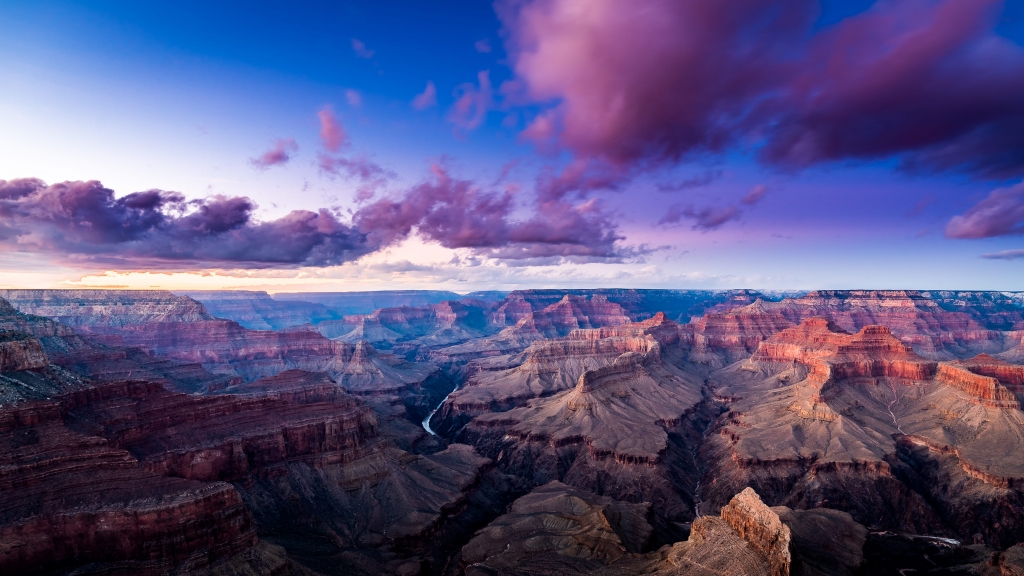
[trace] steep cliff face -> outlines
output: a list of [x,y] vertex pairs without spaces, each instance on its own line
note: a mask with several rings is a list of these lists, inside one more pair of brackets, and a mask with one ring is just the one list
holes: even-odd
[[44,369],[50,364],[39,340],[23,333],[16,332],[0,331],[0,372]]
[[[257,539],[252,519],[232,485],[221,482],[209,484],[165,477],[140,469],[137,460],[128,452],[110,445],[104,439],[75,432],[64,425],[60,406],[52,402],[38,402],[0,410],[0,492],[0,568],[9,573],[66,569],[92,562],[119,565],[136,562],[137,573],[168,571],[183,564],[195,570],[253,547]],[[159,560],[154,567],[145,561]]]
[[316,565],[318,560],[305,557],[312,549],[335,557],[330,573],[394,573],[419,551],[434,546],[429,538],[467,514],[471,520],[487,502],[475,492],[495,483],[484,476],[490,462],[466,446],[456,446],[429,456],[417,456],[389,447],[380,434],[376,413],[326,376],[293,371],[251,383],[237,382],[213,397],[169,392],[155,382],[133,381],[103,383],[61,395],[56,401],[0,408],[0,567],[18,573],[28,569],[68,569],[92,562],[109,569],[149,575],[217,567],[230,573],[289,573],[291,563],[280,549],[256,544],[255,533],[267,534],[292,556]]
[[384,449],[377,437],[377,420],[368,407],[339,391],[325,391],[320,398],[311,392],[301,398],[263,395],[257,397],[235,396],[200,397],[169,392],[153,383],[135,381],[105,384],[88,390],[70,393],[63,400],[71,425],[82,432],[107,438],[116,446],[127,450],[138,458],[143,468],[164,476],[172,476],[196,480],[238,480],[254,476],[283,473],[283,469],[289,462],[303,462],[313,467],[353,461]]
[[58,357],[69,354],[76,354],[89,350],[92,346],[81,338],[70,328],[55,321],[45,317],[21,313],[8,302],[0,297],[0,331],[19,333],[25,334],[37,339],[47,354]]
[[[20,358],[18,367],[9,368],[18,374],[8,374],[6,384],[0,384],[0,403],[28,398],[43,399],[52,397],[66,390],[87,387],[86,381],[113,381],[133,378],[159,382],[173,389],[191,392],[226,386],[232,377],[214,375],[198,364],[156,357],[136,348],[103,345],[81,337],[71,328],[48,318],[21,313],[4,300],[0,300],[0,334],[6,334],[8,353]],[[38,295],[45,291],[30,291],[30,295]]]

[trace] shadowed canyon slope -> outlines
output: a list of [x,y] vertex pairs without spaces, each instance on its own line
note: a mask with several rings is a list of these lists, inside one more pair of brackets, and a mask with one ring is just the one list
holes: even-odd
[[820,291],[784,298],[743,291],[540,290],[466,295],[416,292],[271,296],[260,292],[194,293],[194,298],[157,291],[0,290],[0,569],[17,573],[390,574],[851,574],[1024,574],[1024,387],[1024,301],[1016,294],[974,292]]

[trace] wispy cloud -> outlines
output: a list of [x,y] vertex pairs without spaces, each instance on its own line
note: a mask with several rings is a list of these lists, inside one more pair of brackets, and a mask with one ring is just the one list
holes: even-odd
[[476,129],[483,123],[489,110],[494,106],[494,96],[488,71],[480,71],[478,75],[478,84],[466,83],[459,86],[455,91],[456,100],[449,111],[448,118],[455,126],[457,136]]
[[994,253],[982,254],[981,257],[987,259],[1007,260],[1024,259],[1024,249],[1012,249],[1010,250],[1005,250]]
[[360,91],[353,89],[346,89],[345,94],[346,100],[350,106],[354,108],[358,108],[362,106],[363,102],[362,95]]
[[1010,187],[997,189],[962,215],[955,216],[948,222],[945,231],[947,237],[961,239],[974,239],[1024,234],[1024,182]]
[[424,110],[437,105],[436,88],[435,84],[431,81],[428,81],[423,92],[415,96],[412,101],[412,106],[417,110]]
[[298,146],[294,139],[290,138],[276,140],[272,147],[259,156],[250,159],[250,163],[257,168],[264,169],[274,166],[287,164],[298,150]]
[[749,206],[756,204],[764,198],[768,190],[766,186],[762,184],[758,184],[751,189],[740,201],[743,204]]
[[376,54],[374,50],[368,48],[364,42],[352,37],[351,42],[352,48],[356,55],[361,58],[368,59],[372,58]]
[[333,111],[330,107],[325,107],[318,112],[321,127],[320,132],[321,144],[328,150],[332,152],[337,152],[347,144],[347,135]]

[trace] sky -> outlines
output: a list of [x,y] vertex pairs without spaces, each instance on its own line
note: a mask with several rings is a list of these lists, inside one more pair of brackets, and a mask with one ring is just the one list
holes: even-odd
[[813,289],[820,288],[1024,290],[1024,0],[735,0],[651,0],[641,3],[612,0],[401,0],[330,2],[67,2],[6,0],[0,4],[0,287],[106,287],[291,291],[414,289],[473,290],[560,287]]

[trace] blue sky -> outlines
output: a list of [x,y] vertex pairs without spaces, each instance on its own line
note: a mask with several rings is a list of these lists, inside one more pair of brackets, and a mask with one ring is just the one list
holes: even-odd
[[[1024,248],[1016,213],[1024,194],[1006,193],[982,205],[997,189],[1014,189],[1023,179],[1016,163],[996,174],[963,165],[907,169],[907,159],[938,150],[960,150],[967,135],[877,151],[853,147],[797,165],[763,160],[771,140],[757,140],[798,111],[786,110],[752,127],[745,118],[730,126],[728,143],[693,146],[676,106],[687,106],[685,96],[650,106],[666,117],[666,131],[612,126],[641,152],[625,152],[570,122],[583,107],[577,85],[558,79],[579,69],[593,71],[596,91],[632,90],[646,81],[611,71],[587,50],[564,57],[596,30],[620,35],[618,47],[592,50],[609,58],[667,58],[663,81],[673,86],[710,81],[671,70],[686,43],[646,36],[643,30],[617,28],[634,15],[593,8],[594,29],[570,30],[551,16],[572,0],[537,1],[512,16],[507,5],[482,2],[217,3],[7,2],[0,6],[0,181],[35,177],[46,183],[98,180],[118,197],[151,189],[181,193],[187,200],[246,196],[253,206],[245,226],[274,221],[296,210],[330,209],[332,225],[371,238],[343,256],[314,260],[305,253],[270,262],[224,255],[238,250],[189,248],[185,255],[145,252],[163,228],[115,245],[78,246],[93,239],[39,242],[39,214],[9,222],[0,263],[3,286],[100,286],[349,290],[421,287],[463,290],[556,286],[1019,289],[1024,279],[1021,259],[981,257]],[[954,38],[965,47],[928,63],[929,71],[959,67],[978,77],[978,91],[994,86],[1007,94],[998,122],[1013,123],[1024,117],[1013,78],[1024,29],[1022,2],[988,3],[999,15],[986,27]],[[389,174],[368,199],[357,197],[367,182],[324,172],[317,162],[326,151],[319,111],[331,110],[348,138],[338,157],[366,160]],[[806,34],[814,39],[881,8],[870,2],[795,3],[814,19]],[[605,185],[575,187],[546,203],[538,199],[544,175],[557,175],[575,162],[605,176]],[[508,233],[490,235],[455,216],[485,212],[476,194],[509,195],[511,208],[497,216]],[[992,115],[971,116],[990,156],[1024,157],[1019,140],[991,133]],[[367,217],[367,207],[383,201],[428,210],[435,218],[401,225]],[[946,110],[997,105],[967,93],[956,98],[925,94],[917,108]],[[465,181],[472,199],[444,191],[414,192],[418,184],[434,181],[438,164],[451,181]],[[281,139],[292,139],[297,148],[286,161],[261,168],[252,162]],[[853,128],[878,121],[878,108],[854,107],[836,116]],[[1006,44],[989,72],[969,56],[994,38]],[[526,128],[547,113],[561,123],[545,143]],[[460,96],[479,97],[480,123],[454,109]],[[436,105],[417,110],[412,101],[431,83],[436,89]],[[710,25],[679,12],[679,36]],[[771,86],[738,106],[754,107],[787,87]],[[586,223],[606,227],[616,242],[585,235]],[[926,18],[956,1],[917,2]],[[950,219],[967,215],[975,228],[950,234]],[[815,52],[813,41],[791,48],[798,57]],[[543,228],[576,227],[557,241]],[[990,204],[1006,215],[997,223],[982,209]],[[766,192],[750,204],[741,201],[760,185]],[[934,120],[925,118],[911,128],[926,131]],[[529,66],[531,53],[548,59]],[[897,25],[878,34],[903,34]],[[572,219],[550,216],[563,208]],[[671,2],[651,9],[676,10]],[[531,49],[530,33],[542,35]],[[491,92],[480,82],[485,71]]]

